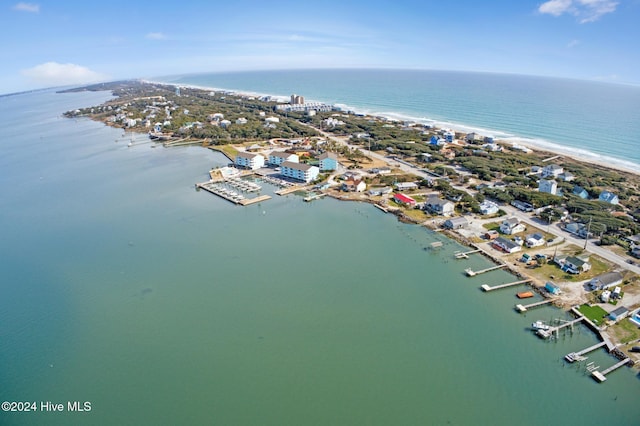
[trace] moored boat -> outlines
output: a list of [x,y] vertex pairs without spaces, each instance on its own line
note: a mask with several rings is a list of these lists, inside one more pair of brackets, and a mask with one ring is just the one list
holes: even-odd
[[516,294],[517,297],[521,299],[525,298],[529,298],[534,296],[534,293],[530,291],[526,291],[524,292],[520,292]]

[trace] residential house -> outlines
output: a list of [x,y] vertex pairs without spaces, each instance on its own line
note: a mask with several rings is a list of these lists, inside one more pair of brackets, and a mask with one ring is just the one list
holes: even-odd
[[503,234],[512,235],[521,232],[523,232],[526,228],[524,224],[520,223],[519,219],[515,217],[510,217],[512,218],[505,219],[500,226],[500,230]]
[[434,214],[444,216],[450,216],[454,213],[455,205],[452,201],[444,200],[434,195],[430,195],[427,199],[425,203],[424,209]]
[[435,135],[430,138],[430,143],[431,145],[440,146],[444,145],[446,143],[445,140]]
[[341,189],[344,191],[353,192],[363,192],[366,188],[366,183],[361,179],[350,179],[352,180],[347,180],[343,182]]
[[305,163],[300,163],[289,161],[285,161],[280,165],[281,169],[280,174],[284,177],[286,177],[302,181],[308,183],[312,181],[318,177],[319,173],[319,168]]
[[298,163],[299,159],[298,155],[291,153],[280,151],[272,151],[269,155],[268,163],[275,166],[279,166],[286,161]]
[[571,172],[565,171],[559,175],[559,179],[564,180],[562,181],[569,182],[575,180],[575,177]]
[[564,228],[564,230],[568,232],[583,238],[591,237],[592,235],[590,232],[588,233],[586,225],[581,223],[575,222],[571,222],[573,223],[566,224]]
[[277,117],[273,117],[273,116],[271,117],[266,117],[264,121],[269,124],[274,124],[279,123],[279,118]]
[[611,291],[607,290],[604,290],[600,295],[600,300],[604,303],[605,303],[609,302],[611,294]]
[[567,272],[574,274],[579,274],[587,271],[591,269],[591,266],[587,259],[581,259],[577,257],[573,256],[556,256],[553,261],[560,266],[562,271]]
[[557,191],[557,182],[554,180],[550,180],[542,179],[538,182],[539,188],[538,186],[539,192],[548,193],[555,195]]
[[391,193],[393,188],[389,187],[384,187],[382,188],[373,188],[368,191],[369,195],[374,196],[379,196]]
[[460,217],[456,217],[446,220],[443,225],[445,229],[460,229],[465,228],[468,224],[468,223],[465,217],[459,216]]
[[577,185],[575,186],[574,187],[572,193],[583,199],[588,199],[589,197],[589,195],[587,191],[583,188]]
[[231,121],[229,120],[221,120],[219,123],[220,127],[224,128],[224,129],[228,128],[231,124]]
[[245,152],[239,152],[236,156],[234,163],[238,166],[249,169],[254,170],[258,169],[264,166],[265,162],[265,157],[261,154]]
[[534,234],[530,234],[525,237],[525,242],[526,246],[530,248],[542,246],[545,244],[545,239],[543,235],[539,233],[532,233]]
[[465,139],[466,142],[473,142],[477,139],[480,139],[479,135],[473,132],[466,134]]
[[242,117],[241,117],[237,119],[236,119],[235,123],[239,125],[242,125],[247,124],[248,120],[246,118]]
[[496,248],[510,254],[521,250],[521,246],[514,242],[510,240],[503,237],[499,237],[492,241],[492,245]]
[[609,191],[603,191],[599,196],[599,201],[602,201],[611,204],[615,205],[619,204],[619,199],[617,195]]
[[398,191],[405,191],[409,190],[418,189],[419,186],[414,182],[398,182],[394,184],[394,185]]
[[411,197],[401,193],[396,193],[393,198],[395,202],[409,206],[415,206],[416,202],[416,200]]
[[455,139],[455,133],[449,130],[443,133],[443,136],[446,142],[449,143],[453,143]]
[[319,157],[319,169],[322,171],[332,171],[337,169],[338,163],[338,158],[336,154],[332,152],[323,152]]
[[485,200],[480,204],[479,208],[482,215],[486,215],[495,214],[499,211],[499,206],[495,203],[491,201]]
[[627,317],[629,314],[629,309],[625,307],[622,306],[610,312],[609,317],[612,321],[616,322]]
[[490,241],[497,239],[500,235],[497,231],[493,230],[489,230],[491,231],[488,231],[482,236],[486,239]]
[[564,171],[563,167],[553,164],[551,164],[544,167],[543,166],[542,173],[542,177],[545,178],[558,178]]
[[590,280],[587,284],[590,290],[605,290],[611,287],[617,286],[617,285],[622,283],[623,277],[620,272],[608,272],[597,276]]

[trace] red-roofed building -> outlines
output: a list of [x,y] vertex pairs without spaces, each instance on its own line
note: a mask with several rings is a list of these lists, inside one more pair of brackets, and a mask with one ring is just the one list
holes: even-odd
[[394,196],[394,201],[395,201],[400,204],[404,204],[410,206],[415,206],[416,204],[416,200],[411,197],[405,195],[401,193],[396,193]]

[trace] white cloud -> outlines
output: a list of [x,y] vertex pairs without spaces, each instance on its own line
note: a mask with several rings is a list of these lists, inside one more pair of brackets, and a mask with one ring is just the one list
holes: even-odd
[[47,86],[54,86],[78,84],[83,84],[106,80],[108,76],[93,71],[86,67],[70,63],[62,64],[55,62],[47,62],[28,69],[22,70],[21,74],[36,83]]
[[577,17],[580,23],[587,23],[596,21],[605,14],[614,12],[619,3],[614,0],[549,0],[539,6],[538,11],[543,14],[549,14],[557,17],[562,15],[568,13]]
[[576,39],[572,40],[567,44],[567,46],[568,48],[572,48],[580,44],[580,41]]
[[20,11],[35,13],[38,13],[41,7],[37,4],[25,3],[21,2],[16,4],[13,8],[13,10]]
[[146,34],[145,38],[152,40],[163,40],[167,38],[163,33],[159,32],[153,32]]

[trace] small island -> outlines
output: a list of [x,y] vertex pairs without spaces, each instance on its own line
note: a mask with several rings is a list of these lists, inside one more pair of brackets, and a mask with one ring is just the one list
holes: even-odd
[[[639,174],[498,140],[486,135],[458,132],[422,123],[400,121],[342,110],[326,104],[305,102],[302,96],[292,95],[290,99],[138,81],[121,81],[71,90],[111,90],[115,98],[103,104],[66,112],[67,117],[87,117],[130,132],[147,134],[150,142],[167,147],[193,145],[220,151],[230,159],[230,167],[210,170],[210,179],[196,186],[242,206],[256,200],[243,194],[252,192],[250,183],[243,183],[245,176],[255,175],[281,187],[278,195],[303,190],[305,202],[326,196],[339,199],[368,202],[407,221],[436,229],[469,246],[469,251],[454,256],[462,261],[474,253],[487,256],[519,277],[512,283],[482,289],[490,291],[515,285],[530,285],[532,292],[518,292],[518,296],[540,294],[544,299],[528,305],[520,300],[514,307],[519,313],[549,302],[571,311],[602,337],[610,352],[629,365],[640,364],[640,354],[631,350],[640,340],[640,180]],[[562,326],[556,326],[537,334],[549,337]],[[218,185],[225,181],[238,191]],[[468,271],[470,278],[485,271]]]

